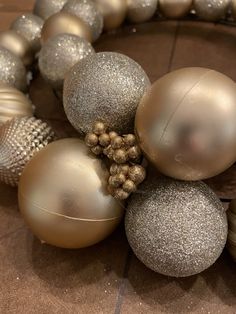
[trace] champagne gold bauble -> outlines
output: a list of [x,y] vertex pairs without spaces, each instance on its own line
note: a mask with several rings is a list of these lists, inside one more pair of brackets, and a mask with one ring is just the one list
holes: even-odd
[[216,175],[222,172],[232,165],[235,161],[236,153],[236,92],[235,83],[231,79],[220,73],[215,71],[203,68],[185,68],[168,74],[154,83],[150,90],[142,100],[137,111],[136,120],[136,131],[139,139],[140,145],[147,157],[160,171],[167,175],[178,179],[187,180],[198,180],[208,178]]
[[1,32],[0,33],[0,45],[5,48],[12,52],[14,54],[21,59],[24,64],[24,65],[29,66],[27,65],[33,64],[32,63],[34,59],[34,55],[29,43],[28,40],[13,30],[9,30]]
[[184,277],[194,275],[203,271],[212,265],[219,257],[225,245],[228,231],[226,213],[221,203],[215,194],[203,182],[189,182],[177,181],[166,178],[159,178],[156,173],[152,178],[147,179],[144,184],[139,188],[140,192],[133,195],[130,201],[126,212],[125,225],[128,240],[135,254],[146,266],[155,271],[164,275],[175,277]]
[[157,9],[157,6],[158,0],[127,0],[127,6],[128,10],[127,13],[127,17],[131,22],[136,23],[141,23],[147,21],[151,19],[155,13]]
[[41,36],[41,41],[43,45],[48,39],[57,35],[66,33],[75,35],[85,39],[90,42],[92,41],[92,36],[90,28],[85,22],[76,16],[68,13],[66,12],[60,12],[53,15],[48,19],[46,21],[42,29]]
[[207,21],[216,21],[224,17],[229,7],[230,3],[231,0],[193,0],[194,8],[196,12],[197,15],[201,18]]
[[68,0],[64,7],[63,6],[62,12],[64,11],[71,14],[75,14],[77,16],[87,24],[90,26],[92,33],[92,41],[96,41],[98,39],[102,32],[103,28],[103,17],[101,13],[98,9],[95,3],[91,0]]
[[185,16],[185,15],[189,13],[192,6],[192,0],[177,0],[179,1],[173,0],[159,0],[159,8],[161,12],[165,17],[170,18],[181,18]]
[[5,83],[0,81],[0,124],[4,123],[9,120],[15,117],[32,116],[33,114],[33,109],[32,104],[28,98],[21,92],[15,88],[14,88],[8,84]]
[[99,120],[109,126],[115,131],[121,131],[122,134],[132,132],[135,113],[141,98],[150,84],[148,77],[142,68],[134,61],[128,57],[119,53],[107,52],[96,54],[83,60],[77,64],[69,71],[64,83],[64,107],[68,118],[74,127],[78,130],[81,135],[90,132],[94,122]]
[[36,0],[36,1],[33,12],[40,17],[45,20],[49,18],[52,15],[60,11],[63,7],[67,0]]
[[109,235],[114,230],[121,220],[123,213],[123,208],[121,204],[108,194],[107,187],[108,172],[103,162],[90,154],[89,149],[85,146],[83,142],[77,139],[65,139],[53,143],[49,145],[32,159],[25,169],[22,175],[19,186],[19,204],[21,212],[27,223],[35,235],[40,239],[49,244],[65,248],[80,248],[92,245],[102,240]]
[[21,174],[26,165],[32,157],[54,139],[54,134],[51,128],[45,123],[32,117],[24,117],[22,118],[15,118],[7,122],[0,127],[0,181],[13,186],[17,185]]
[[39,55],[39,68],[41,73],[43,77],[50,85],[56,89],[62,89],[65,76],[71,67],[81,60],[95,53],[94,49],[89,42],[82,38],[74,35],[68,34],[60,34],[56,36],[49,39],[42,48]]
[[227,212],[229,229],[228,232],[228,239],[227,246],[228,250],[232,256],[235,261],[236,261],[236,200],[233,200],[231,203]]
[[11,52],[3,47],[0,46],[0,81],[2,81],[11,85],[22,91],[25,91],[27,86],[26,71],[26,70],[20,58],[16,56]]
[[120,27],[123,22],[126,16],[127,8],[127,1],[125,0],[94,0],[103,16],[104,20],[104,30],[110,30]]
[[36,52],[41,49],[40,48],[40,44],[41,30],[43,26],[44,21],[39,17],[33,14],[29,13],[28,14],[24,14],[20,16],[12,23],[11,28],[12,29],[14,30],[19,34],[24,37],[29,41],[30,45],[34,52]]

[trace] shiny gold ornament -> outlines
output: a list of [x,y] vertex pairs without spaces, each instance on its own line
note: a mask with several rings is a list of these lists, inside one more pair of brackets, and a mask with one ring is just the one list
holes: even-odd
[[155,13],[157,9],[157,5],[158,1],[156,0],[127,0],[127,9],[128,7],[127,13],[127,17],[131,22],[136,23],[141,23],[147,21],[151,19]]
[[228,220],[228,226],[229,228],[228,233],[228,237],[227,246],[228,250],[232,256],[235,261],[236,261],[236,200],[232,200],[231,203],[227,212]]
[[138,108],[136,116],[136,131],[141,148],[149,160],[162,172],[167,175],[178,179],[187,180],[198,180],[208,178],[216,175],[224,171],[234,163],[236,155],[236,94],[235,83],[231,79],[220,73],[215,71],[203,68],[185,68],[168,74],[154,83],[149,91],[142,100]]
[[22,175],[19,186],[19,204],[21,212],[27,223],[35,235],[40,239],[49,244],[65,248],[80,248],[92,245],[102,240],[110,234],[118,225],[123,215],[123,205],[107,193],[107,182],[109,174],[105,166],[102,161],[92,156],[83,142],[77,139],[64,139],[51,144],[39,153],[29,162]]
[[0,124],[4,123],[9,120],[16,117],[31,116],[33,115],[33,109],[31,101],[21,92],[15,88],[10,85],[0,81]]
[[192,6],[192,0],[177,0],[179,1],[173,0],[159,0],[159,8],[161,12],[165,17],[169,18],[178,19],[183,17],[189,13]]
[[127,8],[127,1],[125,0],[94,0],[103,16],[104,20],[104,30],[111,30],[120,27],[124,20],[126,16]]
[[36,0],[36,1],[33,12],[40,17],[45,20],[49,18],[52,15],[60,11],[63,7],[67,1],[68,0]]
[[196,10],[196,14],[201,18],[207,21],[216,21],[224,17],[229,7],[230,3],[231,0],[193,0],[194,9]]
[[49,18],[48,18],[44,24],[41,34],[41,40],[42,44],[46,43],[46,41],[50,38],[55,36],[59,34],[72,34],[83,38],[90,42],[92,41],[92,36],[90,28],[87,24],[78,17],[74,15],[70,14],[66,12],[60,12],[53,15]]
[[26,165],[31,159],[34,156],[43,148],[49,144],[55,137],[53,132],[51,128],[45,123],[32,117],[25,117],[21,118],[15,118],[7,122],[0,127],[0,181],[13,186],[17,185],[22,172]]
[[33,64],[32,63],[34,59],[34,55],[29,43],[28,40],[23,37],[13,30],[9,30],[1,32],[0,33],[0,45],[5,48],[7,49],[20,58],[24,64],[24,65],[29,66],[27,65]]

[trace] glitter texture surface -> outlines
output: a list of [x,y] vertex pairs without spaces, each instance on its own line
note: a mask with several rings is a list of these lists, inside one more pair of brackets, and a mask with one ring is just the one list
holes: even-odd
[[39,65],[40,71],[45,80],[56,89],[62,89],[64,79],[66,74],[70,69],[74,65],[81,60],[95,53],[95,52],[91,44],[84,39],[74,35],[66,34],[60,34],[48,40],[40,52],[39,59]]
[[93,37],[93,41],[97,40],[102,32],[103,28],[103,17],[101,13],[94,2],[90,0],[70,0],[63,6],[63,11],[73,14],[79,17],[91,27]]
[[147,179],[141,187],[141,191],[132,197],[128,206],[125,222],[126,232],[129,242],[135,254],[146,266],[159,273],[170,276],[177,277],[184,277],[193,275],[201,272],[211,266],[219,257],[225,245],[227,237],[227,220],[225,211],[217,197],[203,182],[189,182],[177,181],[167,178],[154,177]]
[[60,11],[63,7],[67,0],[36,0],[33,13],[39,16],[43,19],[45,20],[51,16],[52,15]]
[[208,21],[213,21],[222,18],[226,13],[231,1],[229,0],[194,0],[194,9],[195,9],[198,16]]
[[8,83],[13,86],[20,90],[25,91],[26,89],[27,84],[26,75],[26,70],[21,60],[16,56],[8,50],[2,47],[0,47],[0,80],[4,82]]
[[83,60],[72,68],[65,79],[64,88],[64,103],[65,111],[69,120],[78,131],[82,135],[91,131],[93,123],[98,120],[104,122],[115,131],[123,134],[131,132],[132,134],[136,109],[143,95],[150,84],[149,80],[143,69],[133,60],[126,56],[121,54],[109,52],[105,52],[96,54]]
[[127,16],[130,21],[139,23],[142,22],[146,21],[152,18],[152,17],[155,13],[157,9],[158,0],[127,0],[127,5],[128,9]]

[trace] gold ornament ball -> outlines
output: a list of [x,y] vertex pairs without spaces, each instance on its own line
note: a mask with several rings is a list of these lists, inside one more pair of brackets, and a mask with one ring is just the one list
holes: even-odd
[[22,36],[15,31],[13,30],[8,30],[0,33],[0,45],[5,48],[12,52],[15,55],[20,58],[25,66],[31,65],[34,59],[34,54],[30,45],[30,44],[27,39]]
[[97,146],[98,142],[99,142],[99,138],[96,134],[92,133],[88,133],[85,138],[85,142],[88,147],[92,147]]
[[36,1],[33,12],[40,17],[45,20],[49,18],[52,15],[60,11],[63,7],[67,1],[68,0],[36,0]]
[[90,246],[102,240],[112,233],[119,223],[123,215],[123,208],[122,204],[115,200],[107,191],[107,183],[109,174],[104,164],[98,159],[93,156],[83,142],[77,139],[64,139],[51,144],[40,152],[29,162],[22,175],[19,186],[19,202],[20,210],[27,223],[33,232],[38,238],[47,243],[56,246],[66,248],[81,248]]
[[229,209],[227,212],[228,222],[228,226],[229,228],[228,233],[228,237],[227,246],[228,250],[235,261],[236,261],[236,200],[232,200],[230,204]]
[[216,21],[224,17],[229,7],[230,3],[231,0],[193,0],[194,9],[195,9],[197,15],[201,18],[207,21]]
[[235,82],[226,76],[216,71],[203,68],[185,68],[173,72],[166,75],[154,83],[149,91],[142,100],[137,111],[136,120],[136,130],[141,148],[149,160],[163,173],[171,177],[183,180],[199,180],[208,178],[216,175],[222,172],[232,165],[235,161],[236,153],[236,95]]
[[141,23],[150,20],[156,12],[157,8],[158,1],[156,0],[127,0],[127,16],[128,20],[134,23]]
[[173,0],[159,0],[159,8],[161,12],[165,17],[170,18],[174,18],[172,19],[178,18],[176,19],[181,18],[188,14],[189,13],[192,6],[192,0],[177,0],[179,1]]
[[0,124],[4,123],[9,120],[16,117],[31,116],[33,115],[33,107],[31,101],[21,92],[15,88],[10,85],[0,81]]
[[46,20],[42,29],[41,36],[41,40],[42,44],[45,44],[48,39],[55,36],[59,34],[72,34],[83,38],[90,42],[92,41],[92,36],[90,28],[85,22],[78,17],[74,15],[70,14],[66,12],[60,12],[51,16]]
[[120,27],[124,20],[126,16],[127,8],[127,1],[125,0],[94,0],[103,16],[104,20],[104,30],[109,31],[117,28]]

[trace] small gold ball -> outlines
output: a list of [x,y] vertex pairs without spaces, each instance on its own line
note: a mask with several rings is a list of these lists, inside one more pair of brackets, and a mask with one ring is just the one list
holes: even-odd
[[140,158],[141,156],[141,151],[139,147],[138,146],[134,146],[130,148],[129,147],[128,154],[129,158],[133,160],[136,160]]
[[110,173],[112,176],[117,174],[118,172],[119,166],[115,163],[113,163],[110,168]]
[[104,123],[102,122],[98,122],[100,121],[96,122],[95,123],[93,127],[93,132],[97,135],[101,135],[105,133],[106,131],[106,127]]
[[109,147],[104,148],[103,152],[104,154],[105,155],[110,159],[112,160],[113,158],[114,151],[111,146],[107,146]]
[[99,142],[101,146],[106,147],[110,144],[110,138],[108,134],[106,133],[105,133],[99,136]]
[[109,135],[111,140],[115,138],[115,137],[119,135],[115,132],[113,131],[112,131],[108,133],[110,134]]
[[126,180],[122,187],[124,191],[128,193],[132,193],[136,191],[136,187],[135,183],[131,180],[127,179],[129,180]]
[[129,197],[129,193],[125,192],[122,188],[118,188],[115,190],[114,191],[113,195],[115,199],[124,200],[128,198]]
[[99,145],[96,146],[91,148],[92,153],[94,153],[96,155],[101,155],[103,151],[101,146]]
[[142,182],[143,182],[146,176],[146,171],[142,166],[138,165],[133,165],[135,166],[130,167],[129,172],[129,178],[137,185],[138,185]]
[[118,173],[123,173],[124,175],[128,175],[129,170],[130,166],[127,164],[121,164],[123,165],[118,165]]
[[92,133],[88,133],[85,138],[85,142],[88,147],[93,147],[97,145],[98,143],[98,136],[96,134]]
[[113,158],[116,163],[121,164],[125,163],[127,160],[127,154],[125,150],[123,149],[118,149],[116,150],[115,150],[113,154]]
[[116,174],[118,175],[110,176],[109,181],[109,185],[114,188],[116,188],[122,185],[126,180],[125,176],[122,174]]
[[136,143],[136,139],[135,135],[131,134],[128,134],[124,136],[124,142],[126,146],[134,146]]
[[111,145],[113,149],[118,149],[122,147],[123,143],[123,138],[121,136],[118,136],[114,137],[111,141]]

